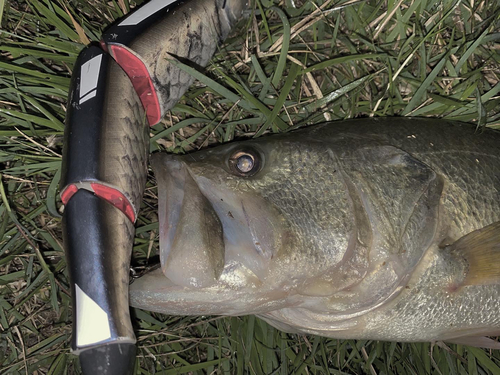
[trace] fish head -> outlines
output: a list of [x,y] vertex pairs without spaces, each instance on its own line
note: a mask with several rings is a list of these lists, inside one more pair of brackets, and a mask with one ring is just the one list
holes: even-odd
[[[321,268],[316,266],[340,262],[349,244],[348,236],[351,224],[345,218],[345,199],[335,199],[346,193],[329,194],[329,207],[320,207],[323,199],[312,199],[319,194],[325,194],[317,189],[318,184],[330,183],[329,189],[344,189],[341,183],[334,184],[335,162],[323,147],[310,141],[305,148],[303,139],[270,137],[257,140],[238,142],[182,156],[159,153],[151,158],[159,188],[160,257],[163,282],[184,301],[210,298],[209,304],[218,305],[217,298],[231,292],[233,297],[243,294],[248,299],[239,299],[238,314],[256,311],[256,306],[284,304],[287,295]],[[213,313],[226,313],[232,310],[226,306],[209,311]],[[326,247],[318,243],[308,242],[308,238],[329,243]],[[332,221],[332,216],[341,217]],[[249,301],[246,307],[242,300]]]
[[[275,205],[271,204],[265,193],[270,178],[278,178],[272,173],[280,169],[278,165],[269,169],[268,163],[275,162],[276,157],[270,148],[261,143],[236,143],[229,146],[183,156],[160,154],[153,161],[160,187],[159,205],[161,229],[160,234],[160,245],[163,270],[168,277],[185,286],[208,286],[216,282],[226,264],[240,264],[262,281],[269,271],[269,263],[282,250],[285,233],[284,218]],[[174,261],[181,254],[186,257],[184,268],[178,268]],[[194,263],[202,263],[192,273],[187,271]],[[201,262],[202,256],[207,262]]]

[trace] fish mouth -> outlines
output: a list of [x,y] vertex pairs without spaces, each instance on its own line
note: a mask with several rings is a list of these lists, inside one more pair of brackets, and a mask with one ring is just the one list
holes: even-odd
[[222,289],[229,279],[233,289],[237,283],[243,288],[256,282],[264,281],[268,275],[270,263],[281,244],[281,228],[275,212],[263,198],[250,192],[245,192],[224,186],[224,171],[206,172],[210,165],[191,165],[191,160],[185,157],[160,153],[150,158],[158,185],[160,239],[160,255],[162,270],[165,276],[176,285],[187,287],[204,288],[216,285]]
[[[284,307],[286,303],[287,291],[266,286],[264,280],[272,254],[266,246],[271,246],[271,235],[261,230],[269,224],[256,219],[268,217],[261,211],[265,204],[243,203],[248,197],[240,197],[220,187],[217,182],[195,174],[184,157],[159,153],[150,158],[158,185],[158,190],[161,268],[147,273],[133,282],[129,289],[129,301],[132,306],[159,313],[182,315],[226,315],[257,314]],[[256,249],[254,242],[261,243]],[[227,215],[229,209],[233,214]]]
[[161,155],[152,157],[152,165],[158,182],[160,237],[160,255],[162,271],[167,278],[175,284],[180,286],[201,288],[208,287],[217,282],[224,268],[225,249],[223,237],[223,230],[221,222],[211,203],[204,195],[193,178],[185,162],[175,155]]

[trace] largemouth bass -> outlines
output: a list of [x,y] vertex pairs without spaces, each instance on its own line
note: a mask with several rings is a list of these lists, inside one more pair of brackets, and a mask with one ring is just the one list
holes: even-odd
[[470,125],[430,119],[385,118],[381,119],[361,119],[324,124],[289,133],[229,144],[184,156],[159,153],[151,158],[158,184],[159,200],[161,268],[145,275],[131,285],[130,294],[132,306],[169,314],[194,315],[236,315],[255,314],[279,329],[339,338],[415,341],[445,340],[500,349],[500,344],[483,336],[500,334],[500,132],[489,130],[477,132]]

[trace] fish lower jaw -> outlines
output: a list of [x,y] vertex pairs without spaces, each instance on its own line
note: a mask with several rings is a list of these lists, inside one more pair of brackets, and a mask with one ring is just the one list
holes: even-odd
[[[226,262],[222,271],[218,277],[212,276],[210,283],[205,282],[206,275],[203,275],[203,269],[198,270],[198,272],[192,272],[192,267],[187,270],[181,268],[175,269],[174,267],[162,266],[162,272],[169,283],[169,287],[173,288],[180,287],[178,288],[196,289],[200,290],[204,289],[219,290],[246,290],[244,289],[253,290],[262,287],[263,283],[253,272],[238,261],[230,260]],[[188,272],[191,276],[186,276],[186,272]]]
[[219,279],[219,283],[229,288],[236,289],[242,289],[244,288],[255,289],[262,286],[262,281],[248,268],[239,262],[235,261],[227,261]]

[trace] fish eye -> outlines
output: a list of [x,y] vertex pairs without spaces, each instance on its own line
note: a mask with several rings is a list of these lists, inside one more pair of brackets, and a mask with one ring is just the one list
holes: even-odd
[[239,176],[245,177],[249,177],[255,175],[259,171],[261,166],[260,155],[256,151],[252,150],[238,150],[240,151],[233,152],[229,158],[229,167],[233,173]]

